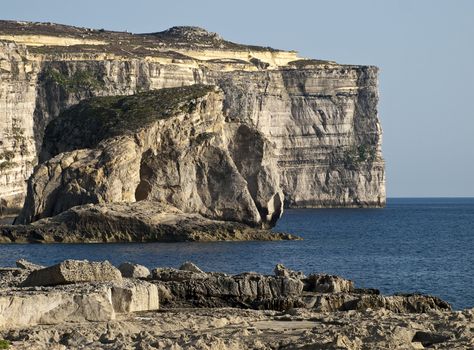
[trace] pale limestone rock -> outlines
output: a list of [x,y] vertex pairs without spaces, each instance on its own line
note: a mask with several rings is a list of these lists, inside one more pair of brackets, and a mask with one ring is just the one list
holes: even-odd
[[281,310],[289,310],[297,308],[311,309],[320,312],[330,312],[354,310],[362,311],[369,310],[387,310],[398,313],[412,313],[439,312],[452,309],[449,304],[438,298],[427,295],[398,295],[386,296],[374,294],[372,290],[355,290],[353,282],[337,276],[325,275],[311,275],[307,277],[299,274],[291,276],[267,276],[255,273],[244,273],[236,275],[229,275],[215,272],[206,273],[166,268],[156,268],[152,272],[151,282],[156,283],[159,287],[162,298],[162,305],[166,307],[241,307],[258,309]]
[[147,278],[151,275],[150,270],[146,267],[142,265],[132,263],[128,262],[126,262],[121,264],[118,268],[124,278]]
[[156,285],[143,281],[129,280],[125,280],[122,285],[114,285],[111,290],[112,292],[112,302],[115,312],[120,313],[126,313],[144,311],[159,309],[159,293],[158,288]]
[[87,282],[122,281],[121,272],[107,261],[101,262],[90,262],[86,260],[66,260],[58,264],[44,268],[32,271],[21,285],[26,286],[49,286]]
[[[12,348],[24,350],[35,349],[79,349],[86,344],[89,349],[146,349],[152,347],[163,349],[187,349],[191,348],[232,350],[247,349],[352,349],[356,350],[375,349],[397,350],[404,349],[430,349],[447,350],[472,348],[474,336],[474,318],[468,318],[461,321],[456,317],[456,312],[446,311],[436,315],[416,314],[399,314],[387,311],[345,312],[319,313],[313,310],[299,309],[293,314],[260,310],[253,310],[233,308],[195,308],[182,310],[162,310],[158,315],[154,312],[141,313],[139,317],[127,317],[116,321],[72,324],[44,325],[2,331],[0,335],[12,342]],[[428,338],[424,345],[417,339],[422,332],[431,333],[434,337]],[[461,312],[467,315],[467,311]]]
[[114,320],[117,314],[156,310],[159,309],[159,296],[157,286],[144,281],[134,280],[125,280],[121,282],[91,284],[85,283],[62,286],[31,289],[25,289],[19,288],[0,290],[0,328],[11,328],[31,326],[39,324],[60,324],[66,322],[97,322]]
[[[97,104],[106,104],[106,108],[116,108],[114,104],[103,98],[84,103],[65,113],[48,126],[43,144],[43,154],[47,157],[53,157],[37,167],[28,184],[28,195],[23,210],[15,223],[26,223],[58,214],[74,206],[89,203],[135,202],[144,200],[167,203],[187,213],[198,213],[210,219],[240,222],[256,227],[267,228],[274,225],[283,212],[283,196],[280,188],[278,171],[271,147],[264,135],[252,127],[236,122],[227,122],[223,113],[222,93],[212,87],[198,85],[180,88],[159,90],[155,92],[136,95],[118,100],[123,106],[123,111],[128,111],[128,104],[146,100],[154,108],[162,108],[152,120],[135,120],[133,125],[116,131],[97,125],[87,118],[94,118],[88,113],[100,113],[100,109],[89,111]],[[177,100],[176,104],[165,105],[172,98]],[[249,155],[249,146],[253,151],[253,156]],[[137,113],[141,113],[141,107],[137,107]]]
[[196,273],[203,273],[205,272],[198,267],[198,266],[191,262],[187,261],[180,266],[179,270],[190,271]]
[[294,271],[285,267],[285,266],[281,264],[277,264],[274,269],[274,272],[275,276],[279,277],[283,277],[300,278],[300,279],[305,277],[303,273],[298,271]]
[[[232,120],[244,120],[252,124],[273,143],[286,205],[294,207],[356,206],[383,206],[385,202],[385,179],[384,164],[381,152],[381,129],[377,113],[377,67],[340,65],[333,62],[310,60],[298,60],[296,53],[232,44],[200,30],[179,29],[148,37],[149,42],[141,42],[142,36],[106,32],[98,36],[95,41],[110,41],[110,45],[96,46],[94,52],[74,51],[71,47],[57,46],[46,52],[28,47],[35,55],[29,54],[23,45],[0,41],[0,94],[5,97],[0,101],[0,154],[13,151],[14,157],[0,173],[0,196],[3,207],[21,206],[26,190],[24,183],[31,173],[39,153],[46,125],[66,108],[94,95],[111,95],[130,94],[140,91],[201,83],[218,85],[225,93],[224,107]],[[77,72],[87,72],[104,84],[66,88],[48,77],[48,72],[54,68],[67,79],[72,79]],[[35,40],[45,40],[45,36],[35,32],[44,30],[42,26],[22,23],[13,25],[0,22],[4,36],[15,30],[32,35]],[[77,40],[84,40],[80,35],[92,35],[87,30],[62,26],[50,26],[57,44],[77,34]],[[134,48],[150,49],[148,53],[138,52],[128,56],[128,50],[115,50],[123,35],[127,38],[118,46],[122,49],[125,41],[141,41]],[[283,199],[279,196],[266,202],[269,207]],[[16,42],[32,42],[18,37]],[[169,58],[171,51],[180,53]],[[156,47],[167,48],[159,52]]]
[[111,289],[104,286],[98,286],[84,291],[47,289],[43,291],[33,291],[26,293],[11,291],[13,292],[0,292],[0,328],[8,327],[13,328],[23,326],[31,326],[37,324],[56,324],[64,322],[107,321],[115,318],[115,312],[113,308],[111,296]]
[[143,200],[135,203],[115,203],[77,206],[53,217],[39,220],[30,225],[17,225],[0,227],[0,237],[7,237],[9,241],[18,243],[33,242],[39,243],[54,242],[68,243],[79,242],[89,243],[108,242],[158,242],[207,241],[279,240],[296,240],[301,238],[288,234],[253,228],[241,223],[213,220],[206,218],[199,214],[186,213],[172,206],[162,203]]

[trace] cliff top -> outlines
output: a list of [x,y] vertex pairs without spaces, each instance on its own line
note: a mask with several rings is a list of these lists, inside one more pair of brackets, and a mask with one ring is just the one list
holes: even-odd
[[287,52],[273,48],[239,44],[224,40],[222,37],[215,33],[209,32],[203,28],[187,26],[176,26],[160,32],[137,34],[126,32],[111,31],[103,29],[95,29],[78,27],[52,23],[0,20],[0,39],[8,40],[8,37],[15,36],[17,38],[11,38],[12,41],[20,41],[18,36],[23,36],[23,43],[33,46],[39,46],[51,44],[58,44],[61,42],[54,43],[52,39],[43,38],[44,42],[39,41],[35,44],[30,36],[37,36],[70,39],[69,41],[64,41],[65,46],[81,44],[103,45],[107,44],[112,45],[116,44],[125,45],[137,45],[148,48],[180,48],[195,49],[199,50],[204,49],[247,51],[256,51]]
[[[103,140],[112,137],[136,132],[157,120],[168,118],[180,112],[191,112],[196,105],[196,99],[200,98],[215,90],[215,86],[201,85],[191,85],[182,87],[153,90],[132,95],[122,96],[107,96],[95,97],[85,100],[63,112],[47,126],[45,133],[44,143],[53,146],[57,143],[66,142],[71,142],[71,137],[75,130],[79,130],[81,147],[93,147]],[[54,154],[54,150],[49,150]]]

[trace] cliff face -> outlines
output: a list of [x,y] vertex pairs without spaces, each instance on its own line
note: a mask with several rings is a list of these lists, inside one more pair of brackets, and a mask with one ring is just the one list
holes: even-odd
[[[383,206],[385,202],[385,186],[384,165],[381,153],[381,130],[377,114],[377,71],[376,67],[340,65],[329,61],[299,60],[296,53],[229,43],[214,34],[193,28],[175,28],[165,32],[143,35],[95,31],[56,25],[0,22],[0,91],[1,95],[0,104],[0,155],[7,152],[0,162],[0,196],[4,206],[19,205],[25,193],[25,183],[40,152],[46,125],[68,107],[91,96],[126,95],[147,90],[195,84],[210,84],[219,86],[223,92],[224,113],[229,120],[250,125],[270,140],[279,169],[281,183],[287,205],[293,207],[355,206]],[[248,143],[249,136],[237,136],[235,143]],[[44,160],[51,156],[46,153],[39,157]]]
[[35,108],[37,76],[40,68],[38,63],[25,60],[26,51],[25,47],[19,47],[13,43],[0,42],[0,213],[6,207],[22,207],[25,191],[25,181],[31,173],[36,160],[35,138],[33,134],[34,122],[33,116]]

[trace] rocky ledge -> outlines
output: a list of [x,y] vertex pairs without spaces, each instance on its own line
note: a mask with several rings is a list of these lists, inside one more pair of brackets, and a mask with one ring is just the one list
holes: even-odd
[[188,261],[178,269],[158,268],[151,270],[137,264],[123,263],[118,269],[107,262],[95,262],[67,260],[53,266],[45,267],[22,261],[17,262],[18,268],[0,268],[0,339],[18,349],[178,349],[185,348],[208,349],[367,349],[466,349],[473,346],[474,310],[452,311],[449,304],[433,296],[421,295],[400,295],[384,296],[374,289],[357,289],[352,281],[336,276],[321,274],[305,275],[277,265],[273,276],[250,273],[234,275],[204,271]]
[[172,242],[195,241],[238,241],[259,240],[263,241],[282,240],[296,240],[301,239],[294,235],[253,228],[241,223],[208,219],[199,214],[191,213],[185,213],[175,207],[158,202],[146,201],[131,203],[115,203],[77,206],[53,217],[39,220],[29,225],[0,225],[0,243],[87,243],[120,242]]

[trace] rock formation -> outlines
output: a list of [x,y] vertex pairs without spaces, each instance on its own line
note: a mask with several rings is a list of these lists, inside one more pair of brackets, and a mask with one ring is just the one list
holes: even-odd
[[126,262],[121,264],[118,268],[124,278],[140,278],[144,279],[149,277],[152,275],[151,274],[150,270],[146,267],[142,265]]
[[28,287],[35,286],[49,286],[89,282],[122,281],[122,276],[119,270],[113,266],[108,261],[102,262],[95,262],[71,260],[67,260],[58,264],[45,268],[33,270],[22,284],[22,286]]
[[[31,174],[38,159],[46,160],[51,154],[40,152],[46,125],[63,111],[85,99],[95,96],[127,95],[148,90],[196,84],[217,85],[223,92],[224,113],[229,121],[247,125],[250,129],[236,129],[234,143],[229,145],[228,151],[239,150],[246,144],[252,152],[260,132],[271,143],[286,204],[291,207],[347,206],[383,206],[385,202],[384,165],[381,153],[381,131],[377,115],[377,67],[344,65],[329,61],[300,59],[295,52],[230,43],[216,35],[197,28],[177,27],[163,32],[139,35],[86,29],[52,24],[0,21],[0,144],[0,210],[21,206],[26,192],[25,181]],[[247,159],[242,159],[239,171],[243,176],[254,177],[247,167]],[[47,208],[48,216],[57,213],[59,208]],[[252,212],[248,221],[257,223],[258,217]],[[73,154],[86,157],[81,150],[75,149]],[[29,219],[43,217],[37,211]],[[258,194],[253,193],[253,200],[258,202]]]
[[[473,310],[451,311],[449,304],[435,297],[420,295],[381,296],[373,290],[356,290],[353,282],[340,277],[321,274],[304,275],[277,264],[275,276],[246,273],[231,275],[215,272],[204,272],[188,261],[182,269],[156,268],[147,279],[126,278],[109,282],[111,266],[107,263],[80,261],[58,263],[75,272],[67,284],[30,288],[23,285],[37,272],[24,268],[0,268],[0,341],[11,343],[15,349],[116,349],[157,348],[161,349],[200,348],[239,349],[247,348],[274,349],[300,348],[357,350],[364,349],[467,349],[472,347],[474,316]],[[91,265],[96,273],[94,282],[84,282],[80,266],[88,266],[84,274],[89,276]]]
[[[188,87],[162,89],[129,96],[99,97],[84,101],[63,113],[47,126],[41,155],[44,160],[35,170],[29,181],[27,198],[17,223],[24,224],[60,214],[73,207],[88,204],[100,204],[109,205],[109,213],[113,214],[114,203],[148,202],[151,212],[166,213],[177,216],[181,213],[199,214],[209,219],[237,222],[260,228],[272,227],[283,212],[283,195],[280,188],[278,171],[269,142],[259,131],[242,122],[232,121],[226,122],[222,104],[223,94],[211,86],[193,85]],[[140,205],[145,218],[146,204],[140,204],[134,207],[136,212]],[[97,226],[105,226],[99,221]]]
[[260,309],[287,310],[293,308],[307,308],[324,312],[375,309],[383,308],[395,312],[405,313],[409,312],[427,312],[431,310],[451,310],[450,305],[436,297],[415,294],[405,295],[383,296],[375,289],[356,289],[353,282],[337,276],[322,274],[312,274],[306,278],[302,273],[293,272],[289,275],[280,275],[281,267],[275,276],[267,276],[255,273],[246,273],[235,275],[229,275],[222,273],[210,273],[164,268],[152,269],[151,281],[160,286],[161,303],[167,307],[234,307]]
[[8,225],[0,226],[0,243],[54,243],[92,243],[115,242],[172,242],[195,241],[235,241],[258,240],[294,240],[299,238],[290,234],[273,232],[269,230],[252,228],[245,224],[229,221],[212,220],[195,213],[187,214],[174,207],[157,202],[145,201],[141,201],[133,203],[115,203],[77,206],[53,217],[39,220],[29,225]]

